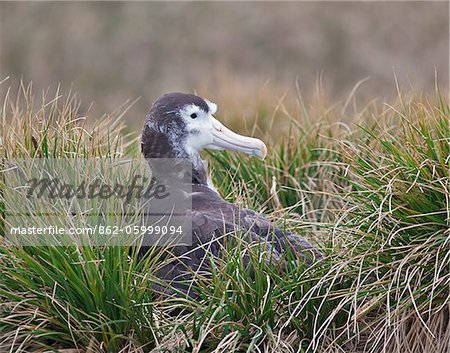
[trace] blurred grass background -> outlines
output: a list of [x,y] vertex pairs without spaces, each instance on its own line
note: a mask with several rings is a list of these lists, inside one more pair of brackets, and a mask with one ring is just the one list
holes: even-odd
[[[63,93],[72,88],[83,103],[80,111],[93,119],[113,111],[128,99],[140,98],[125,117],[130,125],[139,128],[151,103],[160,95],[168,91],[196,92],[218,103],[220,117],[235,128],[244,120],[251,127],[255,118],[270,114],[261,107],[261,101],[271,112],[286,91],[296,93],[295,83],[307,98],[316,95],[316,84],[319,80],[325,88],[321,95],[333,101],[345,99],[358,81],[370,77],[357,91],[357,99],[363,106],[374,97],[390,99],[396,94],[394,72],[404,89],[425,92],[434,90],[436,68],[441,88],[444,92],[448,84],[449,42],[449,6],[446,2],[315,2],[35,2],[0,2],[0,78],[10,77],[9,85],[32,81],[37,92],[60,83]],[[290,106],[288,94],[283,103]]]

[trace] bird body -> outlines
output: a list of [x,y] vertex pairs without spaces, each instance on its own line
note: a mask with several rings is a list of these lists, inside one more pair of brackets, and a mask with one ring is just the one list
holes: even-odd
[[[174,246],[170,252],[179,259],[164,266],[157,276],[172,281],[186,281],[193,271],[202,271],[206,263],[205,258],[208,252],[218,257],[228,234],[242,234],[248,242],[264,246],[268,254],[268,261],[279,261],[286,251],[291,251],[302,261],[310,262],[315,258],[320,257],[320,253],[303,237],[277,227],[261,215],[249,209],[242,208],[223,199],[208,180],[208,173],[199,153],[203,149],[226,149],[238,151],[262,158],[266,157],[267,149],[262,140],[237,134],[228,129],[213,116],[217,108],[215,104],[195,95],[180,93],[169,93],[159,98],[152,106],[147,116],[142,134],[141,147],[144,157],[149,160],[156,158],[188,159],[192,164],[191,188],[192,206],[185,214],[192,222],[192,246]],[[174,170],[160,171],[160,175],[167,173],[175,173]]]

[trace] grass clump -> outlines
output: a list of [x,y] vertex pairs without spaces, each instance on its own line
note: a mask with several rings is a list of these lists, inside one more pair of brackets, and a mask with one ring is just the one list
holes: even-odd
[[[157,324],[152,303],[152,275],[140,276],[157,271],[157,257],[139,262],[137,256],[129,247],[51,246],[13,246],[2,236],[0,240],[0,347],[17,352],[23,351],[70,348],[78,348],[82,350],[117,352],[125,347],[143,349],[149,349],[156,344],[157,334],[154,329]],[[118,158],[131,153],[132,145],[127,142],[120,116],[123,112],[118,111],[90,126],[80,114],[76,97],[70,94],[64,98],[58,89],[51,98],[47,91],[39,104],[35,102],[31,86],[22,86],[14,101],[8,90],[4,101],[0,128],[3,158],[78,158],[101,157]]]
[[75,95],[70,92],[66,95],[61,94],[59,86],[52,95],[49,90],[43,93],[40,100],[34,94],[32,84],[26,86],[22,83],[13,99],[10,89],[6,90],[1,112],[0,126],[1,146],[2,157],[7,158],[77,158],[100,157],[119,157],[135,149],[128,141],[122,117],[127,112],[127,103],[111,114],[102,117],[91,124],[87,124],[87,118],[80,113],[80,104]]
[[[151,280],[147,277],[138,278],[135,274],[141,270],[135,256],[129,261],[127,249],[119,247],[110,247],[106,249],[83,247],[27,247],[22,249],[5,247],[0,250],[0,260],[2,264],[0,291],[1,304],[0,331],[2,346],[20,351],[22,346],[28,351],[42,349],[84,347],[93,350],[118,351],[125,346],[150,347],[154,345],[156,338],[154,330],[154,317],[152,305]],[[151,271],[151,267],[147,264],[145,270]]]
[[[369,311],[365,302],[370,301],[371,314],[378,313],[365,324],[370,328],[369,340],[372,344],[372,350],[380,349],[388,342],[399,351],[412,345],[416,352],[425,347],[425,351],[433,351],[433,346],[439,342],[449,343],[448,325],[436,325],[432,323],[438,317],[448,317],[450,291],[449,282],[450,270],[449,193],[450,119],[447,108],[438,105],[411,102],[400,109],[394,109],[386,121],[379,122],[377,129],[362,128],[366,139],[349,146],[346,158],[350,166],[348,179],[352,182],[353,190],[348,196],[347,219],[341,237],[342,243],[346,244],[347,254],[354,266],[361,265],[355,272],[358,279],[358,289],[366,298],[356,310],[356,315]],[[407,327],[418,332],[407,338],[397,339],[398,330]],[[426,331],[430,338],[423,347],[420,340]]]
[[[24,351],[71,348],[92,352],[164,351],[175,352],[380,352],[444,352],[450,345],[449,308],[450,304],[450,235],[449,231],[450,109],[442,99],[432,102],[417,98],[379,110],[376,105],[365,108],[354,120],[358,123],[347,127],[339,123],[343,115],[333,108],[316,118],[305,109],[293,119],[286,138],[281,141],[269,141],[270,153],[265,162],[226,152],[208,154],[216,187],[228,200],[262,211],[279,225],[316,240],[325,257],[311,266],[296,261],[287,253],[285,266],[266,260],[262,248],[245,242],[240,234],[234,234],[222,250],[222,258],[206,257],[211,266],[209,272],[196,274],[196,282],[188,283],[197,296],[185,298],[158,293],[154,284],[157,280],[154,275],[166,260],[156,249],[153,255],[140,261],[131,247],[12,247],[4,237],[0,237],[0,347],[12,351]],[[139,156],[137,139],[127,138],[124,126],[118,118],[125,113],[123,109],[90,125],[80,115],[75,97],[45,96],[39,104],[35,103],[31,86],[23,86],[16,100],[7,91],[0,127],[3,158],[74,158]]]

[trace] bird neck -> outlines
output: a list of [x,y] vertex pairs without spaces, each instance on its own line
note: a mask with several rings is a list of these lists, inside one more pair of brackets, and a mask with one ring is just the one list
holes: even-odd
[[207,167],[206,162],[201,159],[199,154],[197,152],[192,158],[191,156],[192,168],[192,183],[194,184],[207,186],[208,184],[208,178]]
[[[152,131],[147,130],[143,132],[141,149],[145,159],[149,162],[151,168],[156,170],[158,169],[151,160],[163,158],[166,159],[181,159],[190,160],[192,167],[192,178],[191,180],[192,184],[208,186],[208,175],[205,163],[201,158],[197,151],[192,151],[188,152],[178,141],[178,139],[169,139],[166,134],[154,130]],[[174,168],[165,168],[162,170],[157,171],[160,177],[163,178],[165,172],[169,178],[176,177],[181,170],[173,164]],[[184,167],[191,168],[185,164]]]

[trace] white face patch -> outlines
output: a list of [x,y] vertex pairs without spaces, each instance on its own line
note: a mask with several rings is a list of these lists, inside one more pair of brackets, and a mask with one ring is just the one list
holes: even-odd
[[198,114],[201,112],[203,112],[204,113],[202,109],[198,106],[194,104],[190,104],[183,107],[179,112],[182,118],[189,117],[190,117],[191,114]]
[[[191,155],[196,154],[206,146],[212,143],[214,138],[211,132],[212,124],[212,112],[207,113],[198,106],[193,104],[184,107],[180,110],[179,114],[185,123],[186,127],[187,136],[185,144],[186,151]],[[218,107],[214,104],[215,111]]]
[[254,138],[238,134],[229,129],[216,119],[212,114],[218,107],[214,104],[208,101],[208,112],[206,112],[198,106],[194,104],[187,104],[179,110],[178,114],[184,123],[183,145],[185,152],[192,157],[198,157],[199,152],[204,148],[218,150],[229,150],[241,152],[264,159],[267,153],[267,148],[261,140]]

